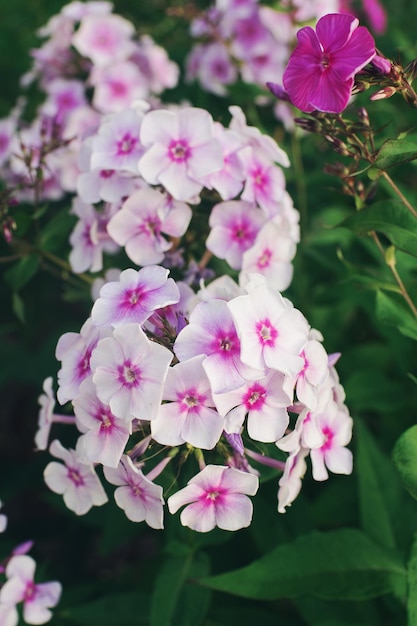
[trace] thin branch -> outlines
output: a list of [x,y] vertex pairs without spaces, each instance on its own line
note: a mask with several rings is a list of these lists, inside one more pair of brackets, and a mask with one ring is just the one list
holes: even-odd
[[411,213],[417,219],[417,212],[398,187],[395,182],[394,182],[386,171],[382,170],[382,175],[394,191],[405,206]]

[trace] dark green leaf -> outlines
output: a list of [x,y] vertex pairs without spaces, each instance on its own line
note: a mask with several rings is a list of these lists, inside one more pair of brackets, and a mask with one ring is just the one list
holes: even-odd
[[23,300],[17,292],[14,292],[12,296],[12,305],[13,311],[18,319],[23,325],[25,322],[25,308]]
[[411,427],[402,434],[395,444],[393,452],[393,458],[402,478],[404,484],[406,488],[413,497],[417,500],[417,425]]
[[73,623],[85,626],[124,626],[143,626],[149,626],[149,601],[146,594],[139,592],[132,593],[123,593],[106,596],[91,602],[72,607],[61,612],[63,617],[68,617]]
[[411,550],[411,554],[408,563],[408,599],[407,603],[408,621],[408,626],[417,626],[417,536],[416,536]]
[[375,167],[381,170],[385,170],[396,165],[407,162],[412,161],[417,158],[417,139],[408,136],[403,138],[391,139],[383,144],[374,163],[374,167]]
[[401,297],[397,297],[392,294],[388,294],[381,291],[377,291],[376,296],[376,313],[378,320],[386,324],[397,327],[402,334],[415,340],[417,340],[417,321],[405,306]]
[[417,221],[399,200],[392,199],[384,201],[378,202],[356,213],[340,224],[346,227],[361,235],[365,235],[372,231],[376,231],[384,234],[391,242],[395,246],[399,249],[415,257],[417,256]]
[[7,282],[14,291],[19,291],[36,273],[39,267],[39,256],[32,254],[23,258],[5,273],[5,278]]
[[405,594],[405,569],[399,556],[391,551],[377,545],[362,532],[349,528],[325,533],[314,532],[300,537],[291,543],[278,546],[272,552],[244,568],[209,578],[199,579],[200,584],[238,596],[266,600],[297,596],[304,593],[327,599],[362,600],[390,593]]

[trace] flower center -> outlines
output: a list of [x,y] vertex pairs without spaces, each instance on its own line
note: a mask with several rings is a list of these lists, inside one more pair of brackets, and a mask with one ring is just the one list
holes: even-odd
[[250,387],[246,393],[243,398],[243,403],[247,410],[258,410],[265,404],[265,400],[266,390],[259,383],[255,383]]
[[128,387],[135,387],[139,385],[140,379],[140,371],[137,367],[132,364],[130,360],[126,360],[122,365],[118,367],[118,378],[119,382],[121,382],[123,386]]
[[257,266],[260,268],[264,268],[270,265],[270,261],[272,256],[272,252],[270,249],[266,248],[267,249],[264,249],[261,255],[258,259],[257,262]]
[[123,154],[130,154],[134,149],[138,140],[130,135],[130,133],[126,133],[117,143],[117,147],[118,155]]
[[179,162],[185,162],[190,158],[191,154],[191,150],[186,141],[182,140],[174,140],[169,143],[168,149],[168,153],[169,157],[172,161]]
[[67,476],[74,484],[77,487],[84,485],[84,480],[82,476],[79,471],[75,468],[68,468],[68,471]]
[[327,53],[323,53],[321,58],[320,63],[322,70],[323,71],[327,70],[330,66],[330,58],[328,54]]
[[276,329],[271,323],[269,319],[265,319],[260,321],[256,325],[256,330],[261,344],[269,346],[273,346],[278,335],[278,331]]

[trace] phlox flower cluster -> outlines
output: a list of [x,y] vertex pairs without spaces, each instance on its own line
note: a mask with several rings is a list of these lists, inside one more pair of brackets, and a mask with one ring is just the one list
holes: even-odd
[[[10,554],[0,562],[0,577],[5,577],[0,586],[0,625],[5,626],[17,626],[19,619],[18,606],[22,608],[23,620],[28,624],[43,624],[49,621],[52,616],[51,608],[56,607],[61,597],[62,585],[58,582],[35,583],[35,577],[36,563],[32,557],[27,554],[33,545],[33,541],[28,541],[15,547]],[[5,530],[7,523],[7,516],[0,514],[0,533]]]
[[[130,260],[141,266],[163,263],[169,265],[176,251],[181,254],[181,237],[192,228],[191,218],[199,216],[199,240],[206,232],[206,247],[210,254],[226,261],[232,270],[238,271],[240,284],[245,284],[250,273],[256,272],[268,277],[269,282],[279,290],[287,289],[292,279],[292,262],[299,239],[299,216],[286,189],[283,168],[289,165],[288,157],[275,141],[247,123],[242,110],[236,106],[230,107],[231,119],[228,127],[214,121],[206,110],[193,107],[147,109],[143,103],[134,108],[104,117],[96,132],[88,137],[81,146],[79,163],[81,171],[77,180],[78,196],[74,199],[72,211],[79,219],[70,238],[72,249],[69,259],[74,272],[99,271],[103,268],[103,253],[117,252],[122,246]],[[209,201],[212,207],[207,221]]]
[[[80,139],[86,135],[95,131],[103,115],[126,110],[134,100],[153,98],[155,102],[163,91],[177,86],[179,67],[168,58],[167,52],[147,35],[138,37],[132,23],[113,12],[113,3],[103,1],[79,2],[75,0],[62,8],[37,34],[45,40],[40,47],[32,50],[33,65],[30,71],[22,77],[22,86],[26,87],[35,81],[44,98],[43,102],[38,108],[35,119],[30,123],[23,121],[24,107],[19,105],[6,119],[0,120],[0,156],[1,176],[14,191],[14,198],[21,201],[30,201],[42,199],[53,200],[61,198],[65,192],[74,192],[79,168],[77,163]],[[42,170],[42,185],[39,174]]]
[[[256,494],[263,463],[277,469],[278,510],[283,513],[298,495],[309,455],[314,480],[325,480],[330,472],[348,474],[352,471],[352,453],[346,448],[351,436],[352,421],[344,402],[344,393],[333,366],[339,355],[327,356],[320,333],[312,329],[301,312],[259,273],[251,274],[243,287],[224,275],[196,292],[187,285],[168,276],[170,271],[159,265],[148,265],[138,270],[131,268],[122,271],[117,279],[103,284],[89,316],[79,333],[65,333],[58,341],[56,355],[61,364],[58,374],[58,401],[65,406],[64,415],[56,414],[50,378],[45,383],[36,442],[38,449],[47,449],[50,429],[55,422],[70,422],[77,428],[74,449],[67,449],[55,438],[48,449],[57,460],[49,462],[43,475],[50,489],[63,496],[66,506],[80,516],[109,499],[101,477],[116,487],[113,498],[131,521],[144,521],[153,528],[163,528],[165,500],[172,515],[182,508],[180,523],[203,533],[215,527],[233,531],[250,525],[253,508],[250,497]],[[185,459],[198,472],[184,485],[181,474],[166,494],[157,478],[178,462],[180,468]]]

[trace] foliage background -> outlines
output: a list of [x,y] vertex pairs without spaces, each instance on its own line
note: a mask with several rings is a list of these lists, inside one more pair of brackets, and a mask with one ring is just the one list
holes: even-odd
[[[16,543],[35,538],[33,554],[40,566],[42,578],[62,581],[64,594],[51,622],[52,626],[93,625],[133,625],[224,626],[232,620],[244,626],[263,620],[264,625],[365,626],[407,623],[404,592],[379,594],[350,603],[347,598],[328,601],[305,594],[307,583],[301,576],[294,583],[295,592],[274,600],[245,599],[186,582],[204,576],[229,571],[248,564],[282,544],[313,530],[363,529],[377,544],[390,547],[407,560],[417,526],[417,505],[405,491],[390,456],[397,437],[416,422],[417,388],[410,374],[417,375],[415,342],[378,318],[376,298],[378,284],[391,282],[390,274],[372,241],[338,225],[356,210],[352,199],[342,195],[340,181],[322,172],[325,164],[341,160],[319,136],[291,137],[276,123],[270,112],[255,107],[250,87],[238,85],[229,101],[201,92],[197,86],[180,85],[173,93],[174,99],[188,98],[197,106],[205,106],[218,120],[227,117],[227,104],[240,104],[252,124],[260,123],[288,150],[292,162],[287,184],[301,215],[302,237],[295,263],[295,277],[288,294],[312,325],[324,333],[326,351],[343,353],[337,367],[355,425],[353,443],[356,465],[352,476],[331,476],[328,482],[320,485],[307,476],[301,495],[284,516],[276,513],[276,480],[265,483],[255,501],[254,525],[233,535],[218,530],[200,537],[169,519],[164,534],[127,521],[112,503],[79,519],[66,510],[60,498],[49,492],[43,483],[42,472],[48,460],[46,453],[33,453],[33,440],[38,414],[37,399],[44,378],[58,370],[54,355],[56,341],[63,332],[79,329],[89,309],[88,298],[72,285],[71,278],[43,264],[24,285],[8,263],[0,263],[0,495],[9,519],[8,533],[0,537],[0,552],[6,554]],[[8,114],[19,93],[18,79],[29,67],[28,49],[40,43],[34,32],[66,3],[56,0],[15,0],[11,3],[0,0],[0,117]],[[115,11],[132,20],[140,32],[149,32],[180,64],[191,44],[184,19],[167,15],[167,8],[184,4],[160,0],[144,3],[122,0],[115,2]],[[417,5],[407,0],[385,0],[389,21],[388,32],[376,42],[387,56],[407,63],[417,56]],[[374,126],[381,129],[381,140],[417,126],[417,114],[400,97],[371,104],[363,93],[357,102],[367,106]],[[393,175],[413,204],[417,205],[416,162],[395,168]],[[397,263],[416,301],[416,260],[398,252]],[[69,246],[56,228],[56,253],[65,257]],[[389,197],[389,189],[379,186],[377,199]],[[0,258],[9,254],[6,243],[0,242]]]

